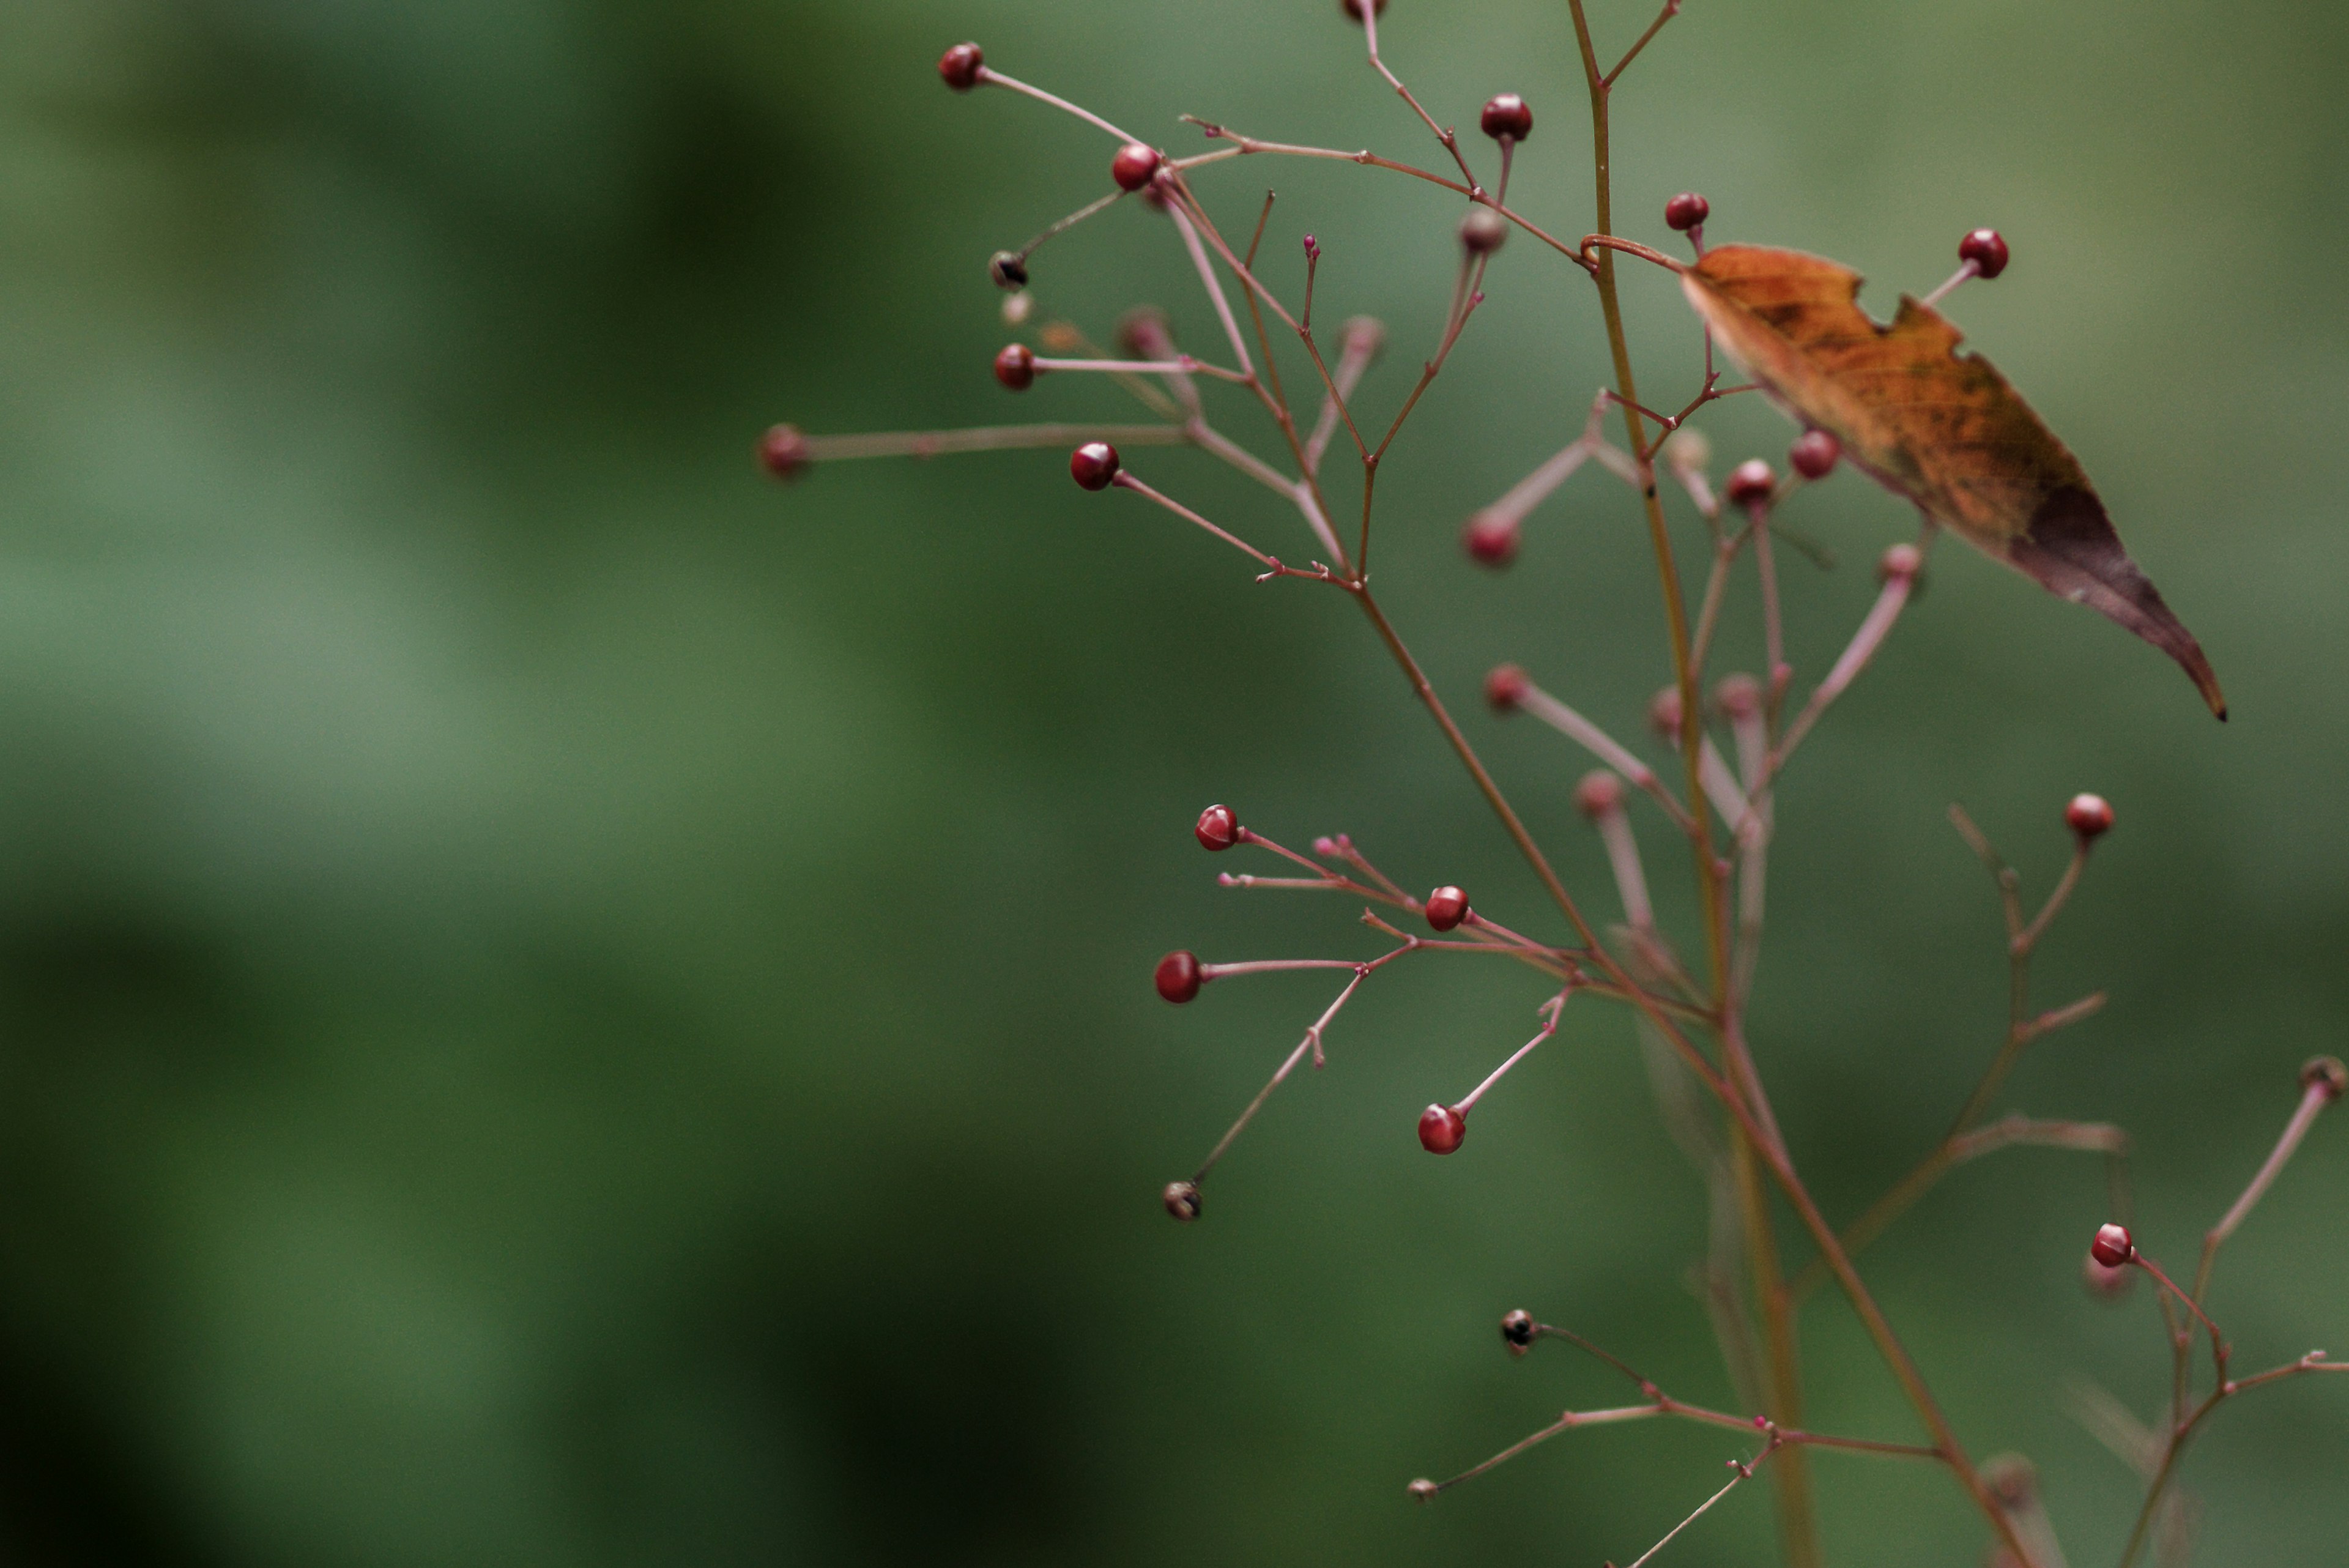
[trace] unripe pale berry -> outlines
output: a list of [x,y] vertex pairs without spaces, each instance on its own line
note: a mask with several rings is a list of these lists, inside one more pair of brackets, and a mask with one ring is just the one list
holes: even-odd
[[1599,768],[1586,774],[1578,783],[1574,794],[1575,806],[1587,817],[1595,820],[1620,808],[1623,796],[1623,785],[1619,777],[1610,770]]
[[1471,254],[1489,254],[1501,247],[1508,234],[1508,222],[1491,209],[1480,204],[1471,209],[1462,221],[1458,233],[1463,245]]
[[1521,536],[1521,526],[1518,520],[1506,515],[1481,512],[1472,516],[1464,526],[1462,535],[1463,546],[1471,558],[1485,566],[1496,568],[1507,566],[1517,553]]
[[2096,1262],[2109,1268],[2124,1267],[2135,1258],[2136,1252],[2130,1232],[2127,1228],[2116,1223],[2108,1223],[2099,1228],[2092,1242],[2090,1256]]
[[1978,275],[1985,279],[1995,278],[2006,268],[2010,255],[2008,244],[1994,229],[1982,228],[1969,233],[1961,243],[1959,253],[1961,261],[1974,263]]
[[[1364,10],[1363,0],[1340,0],[1340,7],[1348,16],[1359,24],[1364,20]],[[1373,0],[1370,14],[1381,16],[1387,6],[1387,0]]]
[[989,277],[999,289],[1011,290],[1024,287],[1030,280],[1025,263],[1018,254],[1010,251],[999,251],[990,257],[988,264]]
[[1166,1184],[1161,1198],[1168,1213],[1177,1220],[1186,1223],[1199,1220],[1203,1208],[1200,1190],[1195,1181],[1179,1180]]
[[1514,711],[1530,688],[1530,680],[1523,668],[1515,664],[1503,664],[1491,670],[1485,679],[1484,690],[1486,701],[1496,711],[1504,713]]
[[1417,1126],[1419,1140],[1428,1152],[1442,1155],[1454,1152],[1464,1139],[1465,1127],[1464,1115],[1455,1107],[1431,1104],[1421,1115]]
[[1070,465],[1072,477],[1081,487],[1090,491],[1099,491],[1107,487],[1119,473],[1121,466],[1119,456],[1114,447],[1105,441],[1091,441],[1079,446],[1072,453]]
[[2338,1057],[2320,1056],[2312,1059],[2303,1065],[2299,1076],[2303,1089],[2322,1086],[2328,1101],[2339,1101],[2349,1089],[2349,1071]]
[[1839,458],[1841,450],[1838,439],[1827,431],[1814,429],[1806,431],[1790,445],[1788,458],[1791,467],[1806,480],[1816,481],[1823,478],[1832,471]]
[[1507,1313],[1500,1322],[1500,1334],[1513,1351],[1520,1355],[1529,1348],[1535,1340],[1537,1325],[1529,1314],[1519,1308]]
[[1889,546],[1879,558],[1877,576],[1883,580],[1898,578],[1913,581],[1922,568],[1922,554],[1914,545],[1903,543]]
[[812,462],[806,438],[795,426],[786,423],[771,427],[762,438],[759,448],[761,464],[776,478],[789,481],[796,478]]
[[1449,931],[1458,927],[1470,911],[1465,892],[1455,886],[1447,885],[1435,888],[1428,897],[1423,907],[1428,924],[1438,931]]
[[1733,673],[1723,678],[1714,688],[1714,701],[1723,714],[1733,721],[1750,718],[1761,710],[1762,693],[1759,682],[1751,675]]
[[1501,93],[1489,99],[1483,108],[1480,123],[1485,134],[1495,140],[1507,139],[1522,141],[1529,136],[1533,121],[1530,109],[1519,94]]
[[2092,841],[2108,832],[2114,825],[2115,814],[2107,802],[2097,794],[2084,793],[2075,796],[2067,805],[2064,815],[2066,824],[2075,835],[2085,841]]
[[1668,226],[1677,231],[1685,232],[1704,223],[1709,215],[1709,203],[1703,195],[1694,192],[1682,192],[1669,199],[1665,208],[1665,217]]
[[1025,390],[1033,384],[1036,375],[1033,353],[1024,344],[1013,343],[1003,348],[995,358],[993,368],[994,378],[1004,387],[1014,391]]
[[1439,1490],[1437,1483],[1422,1477],[1409,1483],[1407,1490],[1413,1499],[1423,1503],[1432,1501]]
[[1767,501],[1775,491],[1777,477],[1766,461],[1755,458],[1739,464],[1729,476],[1725,491],[1726,498],[1733,504],[1749,506]]
[[1240,841],[1241,827],[1235,813],[1226,805],[1216,804],[1202,812],[1195,827],[1195,836],[1203,847],[1211,851],[1220,851],[1230,848]]
[[1677,741],[1682,732],[1682,711],[1680,693],[1677,688],[1668,686],[1659,691],[1649,705],[1648,719],[1651,730],[1660,737]]
[[949,88],[958,92],[968,92],[978,84],[979,72],[983,63],[983,51],[975,42],[965,42],[952,47],[941,56],[937,67],[940,77]]
[[1113,158],[1111,169],[1113,180],[1123,189],[1129,192],[1138,191],[1148,184],[1163,161],[1162,156],[1156,150],[1142,143],[1129,143],[1120,149]]
[[1197,995],[1205,978],[1196,954],[1179,949],[1164,956],[1155,968],[1154,981],[1158,992],[1167,1002],[1179,1004],[1191,1001]]

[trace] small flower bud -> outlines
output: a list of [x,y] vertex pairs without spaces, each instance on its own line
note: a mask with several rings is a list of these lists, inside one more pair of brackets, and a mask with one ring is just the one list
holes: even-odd
[[[1363,0],[1340,0],[1340,9],[1359,25],[1365,17]],[[1387,6],[1387,0],[1373,0],[1371,15],[1381,16]]]
[[1083,443],[1072,452],[1071,462],[1071,476],[1080,486],[1089,491],[1103,490],[1115,479],[1121,469],[1120,458],[1114,447],[1103,441]]
[[2339,1058],[2329,1056],[2318,1056],[2312,1059],[2304,1064],[2300,1073],[2300,1082],[2304,1089],[2322,1086],[2328,1101],[2340,1101],[2349,1090],[2349,1072]]
[[1430,926],[1439,932],[1449,931],[1458,927],[1469,913],[1468,900],[1464,891],[1456,886],[1446,885],[1433,889],[1425,900],[1423,910]]
[[1806,431],[1790,445],[1788,455],[1789,465],[1806,479],[1815,481],[1824,478],[1834,469],[1840,456],[1840,442],[1835,435],[1824,430],[1815,429]]
[[1168,1183],[1163,1191],[1162,1200],[1168,1213],[1178,1221],[1188,1223],[1199,1219],[1203,1210],[1200,1189],[1195,1181],[1179,1180]]
[[1025,390],[1033,384],[1036,375],[1033,353],[1025,345],[1015,342],[1003,348],[994,359],[993,371],[996,379],[1004,387],[1014,391]]
[[1432,1153],[1444,1155],[1456,1151],[1464,1138],[1465,1127],[1464,1115],[1458,1108],[1431,1104],[1422,1114],[1417,1124],[1418,1137],[1423,1148]]
[[1675,231],[1685,232],[1702,224],[1709,216],[1709,203],[1703,195],[1694,192],[1682,192],[1669,199],[1665,208],[1665,218],[1668,225]]
[[1754,677],[1742,673],[1733,673],[1723,678],[1714,688],[1714,701],[1721,712],[1733,721],[1749,719],[1761,711],[1762,691],[1759,683]]
[[1506,139],[1521,141],[1529,136],[1533,121],[1530,109],[1518,94],[1503,92],[1487,100],[1481,112],[1480,124],[1485,133],[1496,140]]
[[1484,690],[1486,701],[1495,711],[1506,713],[1514,711],[1530,688],[1531,682],[1522,667],[1509,662],[1492,669],[1485,679]]
[[1538,1326],[1528,1313],[1519,1309],[1507,1313],[1500,1322],[1499,1330],[1502,1337],[1515,1354],[1523,1355],[1534,1343]]
[[1765,461],[1756,458],[1739,464],[1729,476],[1725,492],[1726,497],[1732,504],[1749,507],[1768,502],[1775,488],[1777,476]]
[[1315,855],[1327,858],[1340,857],[1343,852],[1343,846],[1338,838],[1331,836],[1319,836],[1313,840],[1312,850]]
[[1584,816],[1594,821],[1621,808],[1624,786],[1620,778],[1611,770],[1601,768],[1588,772],[1578,781],[1574,793],[1575,805]]
[[1199,961],[1195,954],[1187,950],[1177,950],[1164,956],[1155,968],[1154,981],[1158,992],[1167,1002],[1179,1004],[1192,1001],[1197,994],[1205,980]]
[[1961,241],[1958,251],[1961,261],[1974,263],[1979,276],[1985,279],[1996,278],[2006,268],[2010,255],[2008,244],[1994,229],[1982,228],[1969,233]]
[[1142,143],[1128,143],[1114,155],[1111,168],[1113,180],[1123,190],[1135,192],[1148,184],[1163,161],[1162,155],[1154,149]]
[[950,47],[940,57],[937,67],[940,77],[949,88],[957,92],[968,92],[978,84],[983,62],[983,51],[975,42],[964,42]]
[[812,462],[806,438],[795,426],[784,422],[771,427],[762,438],[760,446],[760,458],[762,464],[774,477],[787,481],[796,479]]
[[2093,794],[2084,793],[2075,796],[2066,805],[2064,818],[2067,826],[2083,842],[2092,842],[2110,830],[2115,821],[2114,810],[2104,798]]
[[2135,1258],[2136,1252],[2130,1232],[2127,1228],[2116,1223],[2107,1223],[2097,1230],[2092,1243],[2089,1255],[2096,1262],[2109,1268],[2124,1267]]
[[1195,836],[1203,847],[1211,851],[1221,851],[1231,847],[1240,841],[1241,827],[1236,814],[1227,806],[1217,803],[1202,812],[1195,827]]
[[1436,1496],[1439,1490],[1436,1482],[1421,1477],[1409,1483],[1407,1490],[1413,1499],[1423,1503],[1430,1501]]
[[1463,547],[1470,557],[1482,565],[1497,569],[1511,563],[1517,552],[1521,537],[1521,525],[1518,519],[1481,510],[1469,518],[1462,532]]
[[1914,581],[1922,568],[1922,554],[1915,545],[1902,542],[1888,547],[1879,558],[1878,571],[1878,579],[1888,581],[1898,578]]
[[1174,358],[1172,336],[1165,313],[1155,306],[1141,306],[1129,310],[1119,319],[1113,338],[1123,353],[1133,359]]
[[1478,255],[1489,254],[1501,247],[1508,234],[1508,222],[1488,207],[1480,204],[1472,208],[1464,217],[1459,228],[1460,240],[1469,254]]
[[990,258],[988,266],[989,277],[998,287],[1008,291],[1024,287],[1030,280],[1024,260],[1016,253],[1008,250],[996,252]]
[[1680,693],[1677,688],[1668,686],[1659,691],[1649,705],[1648,721],[1651,730],[1659,736],[1677,742],[1682,728],[1682,711]]
[[1303,238],[1303,249],[1309,262],[1318,262],[1320,250],[1315,236],[1308,233]]

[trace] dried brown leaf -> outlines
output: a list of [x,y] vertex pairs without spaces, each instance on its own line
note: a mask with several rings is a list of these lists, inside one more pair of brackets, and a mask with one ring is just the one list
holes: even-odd
[[1775,399],[1799,419],[1837,435],[1852,463],[1992,557],[2016,569],[2062,597],[2089,606],[2172,657],[2193,680],[2215,714],[2226,718],[2226,701],[2199,646],[2122,546],[2101,501],[2075,457],[1985,358],[1955,353],[1960,331],[1933,308],[1906,296],[1889,327],[1874,323],[1856,303],[1861,275],[1833,261],[1790,250],[1733,244],[1715,247],[1681,275],[1685,294],[1723,347]]

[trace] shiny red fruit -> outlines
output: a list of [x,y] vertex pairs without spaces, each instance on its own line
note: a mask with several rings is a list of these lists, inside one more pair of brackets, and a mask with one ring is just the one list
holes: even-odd
[[1016,391],[1025,390],[1033,384],[1036,375],[1033,353],[1024,344],[1013,343],[1003,348],[995,358],[992,369],[996,379],[1007,389]]
[[1508,566],[1517,552],[1521,535],[1521,525],[1516,518],[1479,512],[1471,517],[1463,528],[1462,545],[1471,558],[1485,566],[1496,568]]
[[1115,448],[1105,441],[1091,441],[1079,446],[1072,453],[1070,465],[1072,477],[1081,487],[1090,491],[1099,491],[1107,487],[1117,476],[1121,468],[1120,459]]
[[1533,121],[1530,109],[1518,94],[1503,92],[1489,99],[1483,107],[1480,122],[1485,134],[1495,140],[1507,139],[1522,141],[1529,136]]
[[2065,808],[2065,823],[2083,840],[2094,840],[2110,830],[2115,821],[2114,810],[2104,798],[2093,794],[2084,793],[2075,796]]
[[1733,504],[1751,505],[1767,501],[1775,491],[1776,481],[1775,472],[1766,462],[1757,458],[1742,462],[1731,472],[1726,486],[1726,498]]
[[2108,1223],[2099,1228],[2092,1242],[2090,1256],[2097,1263],[2106,1268],[2118,1268],[2131,1262],[2136,1255],[2132,1236],[2127,1228],[2116,1223]]
[[1985,279],[1995,278],[2006,268],[2010,256],[2008,244],[1995,230],[1982,227],[1968,234],[1961,243],[1959,253],[1961,261],[1974,263],[1978,275]]
[[1211,851],[1226,850],[1240,841],[1241,827],[1236,815],[1228,806],[1218,804],[1206,808],[1198,817],[1194,833],[1202,846]]
[[1806,479],[1815,481],[1824,478],[1834,469],[1840,456],[1841,450],[1838,439],[1826,431],[1814,429],[1805,432],[1790,445],[1788,455],[1789,465]]
[[1129,192],[1139,191],[1148,184],[1163,161],[1162,156],[1156,150],[1140,143],[1130,143],[1120,149],[1113,158],[1111,169],[1113,180],[1123,189]]
[[1685,232],[1704,223],[1709,215],[1709,203],[1704,196],[1695,192],[1682,192],[1669,199],[1664,209],[1667,224],[1676,231]]
[[1424,913],[1429,924],[1437,931],[1448,931],[1456,928],[1469,913],[1467,896],[1460,888],[1447,885],[1434,889],[1428,897],[1424,905]]
[[940,57],[937,67],[940,76],[948,87],[958,92],[968,91],[978,84],[979,72],[983,64],[983,51],[976,43],[965,42],[950,47]]
[[1422,1113],[1417,1125],[1418,1136],[1423,1148],[1429,1152],[1441,1155],[1452,1153],[1458,1149],[1464,1138],[1465,1129],[1464,1115],[1457,1108],[1432,1104]]
[[1158,993],[1169,1002],[1183,1003],[1193,1000],[1197,994],[1204,981],[1202,968],[1195,955],[1188,950],[1178,950],[1164,956],[1156,966],[1154,980]]

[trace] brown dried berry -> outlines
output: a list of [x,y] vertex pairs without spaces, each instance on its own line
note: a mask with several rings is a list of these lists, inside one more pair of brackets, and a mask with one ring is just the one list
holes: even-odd
[[1517,1354],[1522,1354],[1530,1347],[1536,1337],[1538,1326],[1527,1312],[1518,1309],[1507,1313],[1500,1322],[1500,1333],[1506,1343]]
[[1168,1213],[1178,1221],[1188,1223],[1200,1218],[1203,1209],[1200,1189],[1195,1181],[1179,1180],[1166,1184],[1161,1198]]
[[2329,1056],[2318,1056],[2310,1060],[2301,1070],[2300,1081],[2304,1089],[2322,1086],[2328,1101],[2339,1101],[2349,1089],[2349,1072],[2339,1058]]

